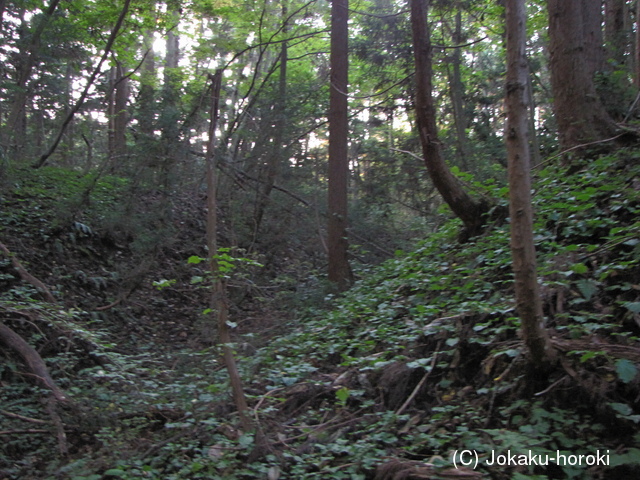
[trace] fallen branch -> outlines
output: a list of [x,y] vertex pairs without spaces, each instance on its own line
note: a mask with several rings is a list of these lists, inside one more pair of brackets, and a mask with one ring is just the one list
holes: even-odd
[[2,414],[9,417],[14,418],[32,423],[41,424],[48,424],[49,422],[39,419],[28,417],[10,412],[5,410],[0,410],[0,414]]
[[435,366],[436,361],[439,354],[439,350],[442,342],[439,342],[436,348],[430,367],[419,382],[410,395],[396,413],[396,415],[401,415],[411,403],[413,401],[433,370]]

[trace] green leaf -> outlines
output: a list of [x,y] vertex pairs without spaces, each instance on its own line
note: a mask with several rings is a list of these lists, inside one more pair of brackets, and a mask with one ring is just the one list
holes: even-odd
[[585,353],[580,357],[580,362],[583,363],[592,358],[596,356],[599,352],[590,351]]
[[246,433],[248,434],[243,434],[239,439],[238,441],[241,446],[248,447],[254,444],[254,436],[251,434]]
[[157,281],[153,281],[152,284],[154,286],[159,290],[169,287],[176,283],[178,281],[175,279],[162,279]]
[[623,465],[636,464],[640,464],[640,449],[634,448],[630,448],[626,453],[622,454],[612,454],[611,459],[609,465],[612,467]]
[[634,363],[626,359],[621,359],[616,362],[616,371],[621,381],[625,383],[629,383],[637,376],[638,370]]
[[630,311],[634,313],[640,313],[640,302],[627,302],[622,305]]
[[576,263],[571,268],[574,273],[579,274],[583,274],[587,273],[589,269],[588,268],[584,263]]
[[348,388],[343,386],[335,392],[335,394],[339,402],[344,405],[349,397],[350,396],[350,392]]
[[622,415],[629,415],[633,412],[630,406],[626,404],[622,403],[610,403],[609,405],[617,412],[621,414]]
[[580,292],[586,301],[590,301],[593,296],[598,290],[597,285],[594,281],[585,279],[580,279],[576,284]]
[[193,255],[195,256],[190,256],[188,259],[188,264],[197,264],[201,263],[204,259],[201,257],[197,256]]

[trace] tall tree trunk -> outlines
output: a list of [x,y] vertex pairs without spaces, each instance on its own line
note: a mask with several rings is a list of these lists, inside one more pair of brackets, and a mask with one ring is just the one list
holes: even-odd
[[129,79],[127,78],[125,69],[121,62],[117,62],[115,67],[116,71],[114,89],[115,87],[113,103],[114,107],[113,128],[113,144],[112,157],[119,160],[127,151],[127,124],[129,120],[129,116],[127,110],[127,102],[129,99]]
[[225,283],[220,271],[217,258],[218,249],[217,238],[218,225],[217,216],[217,159],[215,153],[215,134],[218,117],[219,99],[221,88],[222,72],[218,71],[212,78],[211,113],[206,159],[207,173],[207,245],[210,258],[209,268],[213,281],[213,287],[210,306],[217,318],[218,337],[220,342],[232,389],[232,393],[242,426],[245,430],[249,430],[251,423],[241,378],[238,371],[233,351],[231,335],[229,331],[228,318],[229,313],[227,295]]
[[[31,37],[31,41],[24,55],[24,60],[18,73],[18,78],[16,86],[16,95],[13,101],[2,140],[7,146],[14,137],[19,143],[24,136],[20,134],[22,126],[26,117],[26,106],[28,94],[27,89],[27,84],[30,78],[40,52],[41,37],[50,19],[57,8],[60,0],[51,0],[43,15],[39,20],[37,25]],[[21,143],[18,147],[22,147]]]
[[[64,108],[62,111],[61,119],[63,120],[68,115],[72,108],[73,104],[73,82],[74,78],[73,71],[73,66],[70,60],[66,65],[64,85],[65,90],[64,97]],[[62,152],[63,163],[68,165],[74,163],[73,155],[74,141],[74,124],[72,120],[69,125],[63,142]],[[43,143],[41,140],[38,145],[40,152]]]
[[[455,48],[451,56],[452,69],[449,73],[449,89],[453,110],[456,135],[456,143],[458,159],[461,166],[464,170],[469,171],[468,159],[469,157],[468,139],[466,137],[466,132],[467,120],[465,115],[463,98],[464,94],[464,85],[461,78],[461,71],[462,57],[460,48]],[[456,12],[454,32],[452,38],[454,46],[460,45],[463,41],[462,34],[462,16],[460,11]]]
[[155,61],[155,53],[153,49],[153,32],[145,32],[143,39],[144,59],[141,68],[140,83],[138,99],[138,114],[137,116],[140,127],[140,132],[144,135],[146,140],[150,139],[154,134],[155,89],[155,78],[156,74]]
[[[278,94],[273,113],[275,117],[273,124],[271,139],[272,139],[271,150],[268,154],[266,178],[258,196],[254,218],[255,223],[254,230],[254,242],[256,241],[263,218],[266,209],[269,201],[269,197],[274,186],[278,171],[283,159],[283,137],[286,124],[287,104],[287,78],[288,46],[285,40],[281,45],[278,90]],[[282,6],[282,11],[283,23],[282,32],[286,35],[288,31],[287,16],[287,6],[285,1]]]
[[[605,0],[604,28],[605,64],[602,69],[608,74],[614,73],[607,76],[608,80],[601,95],[605,107],[614,120],[620,122],[624,121],[629,106],[627,96],[622,93],[630,90],[631,84],[633,59],[631,55],[626,56],[629,49],[631,36],[630,13],[626,0]],[[621,70],[631,75],[620,75]]]
[[634,78],[636,87],[640,89],[640,1],[636,0],[635,23],[635,31],[634,66],[635,72]]
[[[160,185],[166,200],[172,184],[172,173],[179,159],[179,117],[178,100],[179,78],[177,70],[179,62],[179,37],[173,29],[168,32],[165,44],[166,52],[164,66],[164,73],[162,93],[162,111],[160,117],[160,126],[164,157],[161,162],[160,173]],[[176,9],[172,15],[172,20],[177,28],[180,18],[180,12]]]
[[605,39],[607,50],[607,57],[615,62],[617,69],[626,63],[626,51],[628,43],[628,39],[626,29],[630,26],[626,24],[626,19],[629,14],[626,0],[605,0]]
[[3,23],[3,17],[6,5],[6,1],[4,0],[0,0],[0,32],[2,31]]
[[411,11],[411,20],[416,76],[416,117],[425,163],[432,181],[445,201],[457,217],[461,219],[465,227],[465,237],[471,237],[481,232],[484,221],[484,215],[488,209],[487,205],[482,202],[477,202],[466,193],[457,179],[451,172],[444,160],[442,152],[442,145],[438,138],[436,119],[436,113],[432,93],[432,50],[429,27],[427,20],[428,1],[422,0],[409,0]]
[[536,105],[534,100],[533,87],[533,83],[530,75],[529,74],[527,85],[529,108],[529,115],[528,120],[529,124],[530,150],[532,158],[532,164],[534,167],[541,164],[542,160],[540,150],[540,144],[537,137],[535,113],[536,109]]
[[342,290],[346,290],[352,282],[353,278],[348,259],[347,221],[348,185],[348,100],[347,94],[348,82],[348,0],[333,0],[331,14],[331,49],[330,56],[331,70],[330,83],[329,134],[328,212],[328,279]]
[[582,0],[548,0],[547,4],[549,17],[549,42],[551,81],[554,100],[554,110],[558,125],[558,132],[561,148],[567,150],[585,144],[613,137],[617,132],[617,127],[605,109],[597,94],[593,80],[594,73],[602,67],[602,51],[601,14],[596,7],[601,2]]
[[526,11],[524,0],[506,0],[507,59],[506,98],[507,119],[506,140],[508,155],[508,171],[510,195],[511,239],[512,260],[515,278],[515,289],[517,312],[520,318],[522,335],[532,367],[536,370],[544,370],[551,364],[554,353],[544,325],[543,311],[536,271],[536,256],[533,235],[533,212],[531,198],[530,153],[527,128],[528,116],[528,65],[526,55]]

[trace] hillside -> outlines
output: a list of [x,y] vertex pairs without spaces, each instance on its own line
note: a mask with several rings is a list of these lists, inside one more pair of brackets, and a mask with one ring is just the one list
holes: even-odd
[[[184,196],[163,202],[150,190],[141,202],[122,203],[131,185],[119,178],[86,176],[56,168],[14,173],[15,180],[2,188],[0,216],[0,240],[12,256],[3,255],[0,265],[0,308],[2,323],[34,346],[66,400],[55,401],[16,348],[3,348],[0,367],[0,479],[278,479],[579,478],[606,479],[635,478],[640,472],[640,341],[640,153],[622,149],[617,154],[578,161],[570,169],[550,163],[535,173],[536,242],[547,326],[561,359],[547,378],[532,378],[527,369],[514,303],[507,220],[498,215],[486,233],[466,243],[458,242],[459,221],[450,219],[435,232],[379,266],[362,266],[356,273],[360,281],[345,295],[331,294],[282,268],[280,282],[258,286],[259,267],[247,267],[230,280],[235,349],[256,429],[252,432],[240,430],[226,375],[207,314],[208,290],[199,270],[186,259],[204,253],[204,199]],[[497,184],[472,183],[475,191],[506,204],[506,188]],[[55,301],[48,301],[21,272],[14,260],[49,289]],[[569,466],[541,460],[546,457],[568,456]]]

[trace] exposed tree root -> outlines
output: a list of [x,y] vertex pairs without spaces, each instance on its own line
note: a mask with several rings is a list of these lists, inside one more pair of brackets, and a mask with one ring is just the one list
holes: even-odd
[[33,374],[42,385],[50,390],[57,401],[62,402],[67,402],[67,397],[55,383],[49,373],[44,361],[36,350],[32,347],[19,335],[9,327],[0,322],[0,340],[7,346],[19,354],[27,364]]
[[[49,373],[45,363],[37,351],[32,347],[18,334],[5,324],[0,323],[0,341],[20,355],[27,364],[33,374],[43,386],[51,390],[54,398],[60,402],[66,402],[67,399],[65,395],[54,382]],[[0,243],[0,251],[10,258],[12,264],[22,279],[36,288],[48,302],[56,303],[56,299],[43,282],[29,273],[1,241]]]
[[28,272],[17,259],[1,241],[0,243],[0,251],[4,253],[10,260],[22,280],[34,286],[47,302],[56,303],[55,298],[45,284]]

